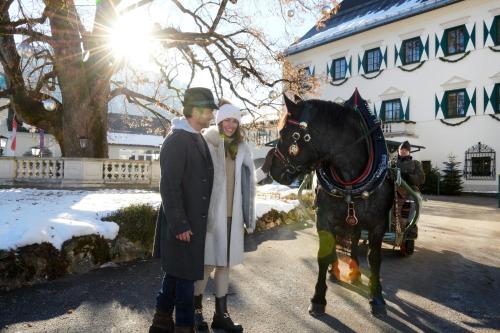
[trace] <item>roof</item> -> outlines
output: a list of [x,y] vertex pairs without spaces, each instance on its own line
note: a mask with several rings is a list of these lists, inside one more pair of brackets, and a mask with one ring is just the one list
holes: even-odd
[[113,145],[141,146],[148,147],[158,147],[164,142],[164,137],[155,135],[134,134],[130,133],[118,133],[108,132],[107,136],[108,144]]
[[152,135],[162,135],[168,131],[170,127],[170,124],[157,118],[130,114],[108,112],[108,131],[113,132]]
[[264,123],[268,123],[270,122],[279,120],[280,116],[278,112],[279,111],[273,110],[272,111],[264,112],[257,114],[258,113],[250,114],[251,113],[246,114],[241,117],[241,124],[243,125],[247,125]]
[[298,53],[341,39],[397,21],[401,20],[464,0],[343,0],[341,4],[339,11],[325,22],[325,26],[318,30],[315,26],[296,42],[288,47],[285,52],[286,56]]

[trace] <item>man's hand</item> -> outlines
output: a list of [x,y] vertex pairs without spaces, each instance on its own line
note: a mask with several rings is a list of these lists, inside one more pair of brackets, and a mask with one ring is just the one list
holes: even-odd
[[191,230],[189,230],[187,231],[177,235],[176,238],[179,240],[187,242],[190,242],[191,237],[193,234]]

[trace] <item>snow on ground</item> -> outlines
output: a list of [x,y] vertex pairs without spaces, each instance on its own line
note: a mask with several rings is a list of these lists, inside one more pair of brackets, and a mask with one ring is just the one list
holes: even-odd
[[[0,250],[7,250],[38,243],[49,242],[57,249],[61,249],[62,244],[74,236],[80,236],[92,234],[98,234],[108,239],[115,239],[119,229],[117,224],[113,222],[105,222],[101,220],[104,216],[119,209],[133,204],[148,203],[154,206],[159,205],[161,200],[158,192],[138,190],[115,190],[109,189],[94,191],[78,190],[74,191],[66,190],[11,189],[0,189]],[[287,212],[294,208],[299,202],[281,200],[279,194],[276,199],[256,199],[256,217],[258,218],[272,209]],[[284,193],[288,187],[272,186],[267,185],[258,188],[259,193]]]
[[118,232],[118,224],[111,222],[102,222],[101,218],[118,209],[132,204],[145,203],[156,205],[161,201],[158,193],[138,190],[110,190],[88,191],[21,189],[0,189],[0,249],[13,249],[27,245],[44,242],[50,242],[56,249],[61,249],[62,244],[74,236],[81,236],[91,234],[98,234],[108,239],[114,239]]

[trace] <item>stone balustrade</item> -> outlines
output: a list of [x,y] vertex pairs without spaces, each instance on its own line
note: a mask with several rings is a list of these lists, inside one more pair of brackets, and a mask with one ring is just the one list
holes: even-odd
[[382,125],[382,129],[386,138],[394,137],[399,136],[405,136],[414,137],[416,136],[415,131],[415,122],[409,121],[399,121],[397,122],[384,122]]
[[160,176],[160,167],[158,161],[140,161],[82,158],[57,158],[11,157],[0,157],[0,185],[11,186],[62,187],[78,188],[83,187],[125,187],[148,188],[158,188]]

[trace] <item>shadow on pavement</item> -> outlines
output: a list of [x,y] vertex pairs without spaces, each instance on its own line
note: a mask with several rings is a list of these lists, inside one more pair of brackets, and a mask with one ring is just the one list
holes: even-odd
[[155,297],[161,285],[161,273],[159,260],[152,259],[145,261],[141,261],[114,268],[105,268],[78,275],[70,276],[31,287],[27,287],[0,293],[0,330],[6,325],[23,322],[40,321],[64,315],[71,316],[71,311],[86,303],[94,305],[98,308],[114,302],[138,312],[153,312],[155,304]]
[[[478,328],[500,330],[500,268],[481,264],[470,260],[458,253],[450,251],[437,252],[417,247],[415,255],[404,259],[391,249],[383,248],[382,281],[389,316],[380,320],[398,331],[407,332],[416,332],[407,322],[425,332],[471,332]],[[351,284],[343,282],[327,282],[334,297],[342,297],[343,301],[353,306],[353,311],[360,307],[346,296],[335,292],[336,286],[356,293],[366,298],[366,309],[362,309],[369,317],[369,290],[367,285],[359,283]],[[474,321],[461,323],[470,326],[470,330],[451,321],[442,318],[440,312],[433,311],[436,307],[445,311],[451,311],[468,317]],[[413,295],[421,301],[437,303],[427,309],[408,301],[408,296],[404,299],[397,295],[402,292]],[[360,254],[360,262],[363,275],[368,277],[370,273],[366,260],[366,248],[362,247]],[[422,270],[422,266],[429,269]],[[318,267],[314,267],[316,273]]]

